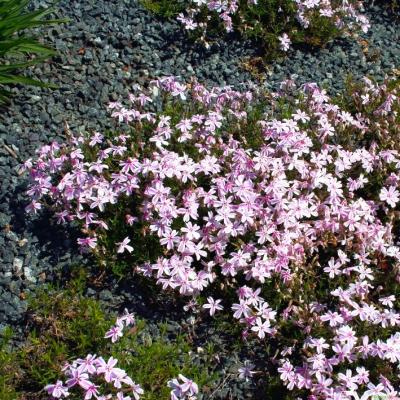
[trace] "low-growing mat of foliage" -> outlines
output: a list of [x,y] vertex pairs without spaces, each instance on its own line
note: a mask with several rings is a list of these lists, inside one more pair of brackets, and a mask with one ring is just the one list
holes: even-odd
[[[257,399],[271,398],[321,400],[399,398],[400,326],[399,298],[400,268],[399,228],[400,176],[399,122],[400,100],[399,80],[396,74],[378,85],[371,76],[357,82],[349,79],[347,92],[331,99],[325,89],[312,82],[299,86],[291,78],[283,82],[276,94],[250,84],[242,92],[231,87],[207,88],[195,79],[185,83],[173,76],[135,85],[127,99],[108,104],[112,115],[124,129],[108,132],[71,133],[66,124],[67,142],[47,143],[20,169],[31,177],[27,195],[32,199],[26,210],[36,214],[44,208],[53,211],[58,224],[71,224],[81,230],[78,244],[83,254],[95,258],[97,284],[111,272],[120,280],[134,279],[146,294],[145,306],[157,304],[162,295],[184,308],[180,320],[153,323],[126,309],[117,315],[109,312],[116,302],[109,298],[109,304],[86,296],[88,272],[81,269],[65,287],[49,286],[40,289],[29,300],[26,342],[13,349],[13,332],[6,328],[0,336],[0,398],[128,400],[170,398],[174,400],[246,398]],[[248,0],[215,1],[197,0],[193,2],[142,0],[148,9],[166,18],[177,18],[188,31],[205,43],[233,30],[264,44],[266,58],[289,50],[292,44],[323,46],[336,36],[366,32],[369,27],[361,2]],[[22,16],[36,25],[45,15],[40,12]],[[25,0],[8,0],[17,6],[15,15],[26,6]],[[9,46],[27,54],[23,41]],[[16,66],[25,67],[40,60],[29,60]],[[7,64],[2,70],[11,71],[16,67]],[[50,53],[40,44],[37,51]],[[36,45],[28,39],[31,51]]]
[[363,13],[362,2],[356,1],[341,2],[333,1],[318,1],[314,2],[285,0],[238,0],[224,1],[202,0],[196,1],[186,0],[142,0],[142,4],[149,10],[165,18],[176,17],[195,40],[199,39],[207,45],[225,32],[237,31],[247,37],[255,39],[263,47],[265,59],[272,60],[289,49],[292,45],[308,45],[312,47],[320,47],[325,45],[333,39],[345,34],[349,35],[354,33],[365,32],[369,29],[369,22]]
[[[198,357],[193,349],[188,334],[184,332],[170,332],[168,323],[153,324],[149,331],[146,320],[136,319],[135,324],[119,342],[110,346],[109,340],[103,336],[115,322],[115,316],[106,310],[104,303],[84,295],[88,277],[84,270],[78,269],[64,289],[50,286],[40,288],[29,301],[28,320],[28,335],[24,343],[16,347],[11,345],[13,341],[13,332],[8,328],[1,333],[0,348],[0,399],[5,400],[28,399],[32,400],[47,399],[47,395],[43,388],[50,382],[58,380],[62,374],[61,367],[66,363],[90,354],[117,358],[119,367],[124,368],[129,375],[142,384],[145,391],[144,399],[153,399],[168,398],[170,389],[166,386],[169,379],[181,373],[195,378],[198,384],[211,389],[218,376],[214,370],[216,363],[213,359],[212,347],[204,349]],[[69,398],[76,399],[81,398],[73,393]]]
[[[77,240],[83,252],[91,252],[104,270],[117,265],[120,276],[133,272],[157,284],[172,296],[187,297],[185,310],[194,315],[224,316],[245,342],[261,344],[264,368],[260,372],[248,365],[239,372],[244,380],[259,374],[274,395],[318,399],[365,397],[376,395],[396,396],[399,381],[396,366],[400,351],[398,306],[400,251],[398,247],[400,158],[398,146],[400,98],[398,76],[392,75],[379,85],[366,76],[360,83],[349,80],[347,93],[332,99],[313,82],[297,87],[293,80],[283,81],[279,92],[271,93],[255,86],[241,93],[229,87],[208,89],[195,80],[185,85],[172,76],[152,81],[147,88],[136,87],[126,103],[112,102],[108,107],[121,124],[129,124],[132,131],[114,135],[110,133],[70,134],[68,143],[51,143],[41,148],[36,159],[25,161],[24,168],[30,175],[32,183],[27,192],[33,199],[26,210],[36,213],[43,207],[51,207],[59,223],[74,222],[84,234]],[[172,398],[189,398],[199,393],[191,377],[180,376],[169,381]],[[116,343],[126,327],[124,315],[108,333]],[[60,384],[49,388],[55,398],[54,389],[69,391]],[[79,363],[71,367],[70,374],[76,373]]]

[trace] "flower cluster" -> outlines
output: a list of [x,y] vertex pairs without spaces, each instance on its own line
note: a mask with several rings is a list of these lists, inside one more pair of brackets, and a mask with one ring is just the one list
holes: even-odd
[[[116,366],[118,361],[111,356],[106,362],[102,357],[97,357],[94,355],[89,354],[83,359],[78,359],[64,366],[63,370],[67,378],[65,384],[59,380],[54,384],[47,385],[45,389],[52,397],[57,399],[69,396],[70,391],[74,386],[84,391],[83,398],[85,400],[95,398],[99,400],[113,399],[122,400],[131,400],[132,398],[128,393],[132,394],[134,399],[138,400],[143,393],[143,389],[128,376],[125,371]],[[105,394],[100,393],[101,384],[104,382],[114,387],[117,392],[114,398],[111,393]]]
[[[361,14],[362,2],[356,1],[337,2],[328,0],[304,1],[291,1],[239,0],[191,0],[186,2],[187,6],[186,11],[179,14],[177,18],[188,31],[200,31],[205,42],[207,28],[214,23],[213,16],[217,16],[226,31],[230,32],[235,28],[254,35],[258,35],[263,32],[265,42],[276,40],[271,33],[281,30],[277,43],[282,51],[287,51],[290,47],[292,39],[297,42],[300,38],[304,39],[304,32],[311,33],[316,30],[316,36],[321,36],[328,31],[327,27],[331,28],[335,33],[344,31],[351,32],[361,30],[366,33],[369,28],[369,22],[365,15]],[[288,33],[287,29],[291,29]]]
[[[171,400],[183,400],[185,399],[190,400],[197,399],[196,395],[198,394],[198,388],[197,384],[193,381],[187,378],[180,373],[178,379],[174,378],[168,382],[168,386],[172,389],[171,392]],[[180,379],[182,383],[179,382]]]
[[[83,400],[89,400],[93,398],[100,400],[116,399],[117,400],[131,400],[132,398],[128,393],[132,394],[134,400],[139,400],[140,396],[144,393],[143,389],[130,378],[125,371],[117,367],[118,360],[112,357],[106,361],[101,357],[97,357],[94,355],[89,354],[83,359],[77,359],[71,363],[67,363],[62,369],[67,377],[65,384],[60,380],[53,384],[46,385],[45,389],[53,398],[57,399],[70,396],[69,390],[75,387],[79,388],[84,391]],[[115,326],[106,333],[105,338],[111,338],[113,344],[122,334],[123,327],[131,325],[135,323],[134,316],[125,310],[125,314],[117,319]],[[105,394],[101,394],[104,383],[114,387],[115,396],[111,393]]]
[[400,133],[400,88],[398,76],[387,80],[383,84],[378,84],[368,77],[364,77],[361,82],[349,81],[347,96],[352,99],[352,105],[357,113],[362,114],[368,127],[368,130],[362,140],[370,140],[371,135],[380,148],[396,149],[400,149],[399,144],[397,139]]
[[[130,392],[135,400],[139,400],[144,391],[140,385],[135,383],[127,374],[124,370],[116,367],[118,360],[110,356],[107,362],[102,358],[89,354],[83,359],[77,359],[71,363],[67,363],[62,369],[67,377],[66,382],[59,380],[54,384],[47,385],[45,389],[53,399],[67,398],[70,394],[69,390],[75,386],[84,389],[83,400],[89,400],[93,398],[99,400],[132,400]],[[166,383],[171,389],[171,400],[195,400],[198,393],[198,385],[193,381],[179,373],[179,378],[182,382],[174,378]],[[106,333],[105,338],[110,338],[113,344],[123,335],[123,328],[135,324],[135,317],[125,309],[124,315],[118,318],[114,326]],[[115,396],[110,393],[105,395],[101,393],[104,383],[108,384],[112,384],[114,388]],[[100,375],[104,379],[100,383]],[[97,386],[93,381],[99,383]]]
[[[55,207],[58,222],[79,221],[85,236],[78,241],[81,246],[103,259],[109,253],[117,259],[123,258],[145,276],[154,279],[165,289],[192,298],[208,292],[209,298],[205,307],[211,314],[222,309],[221,301],[211,296],[224,290],[238,299],[231,304],[224,301],[224,308],[232,308],[232,317],[242,325],[244,338],[257,337],[271,342],[279,356],[279,374],[288,389],[307,393],[314,399],[351,399],[361,395],[381,394],[395,398],[400,353],[398,300],[396,296],[400,279],[400,248],[397,241],[400,169],[400,155],[395,149],[379,147],[378,119],[397,119],[398,99],[388,84],[379,87],[365,81],[371,87],[354,94],[355,103],[368,93],[369,114],[351,113],[331,100],[325,91],[310,83],[298,88],[292,80],[283,82],[279,93],[267,94],[257,89],[239,92],[229,87],[208,89],[195,81],[186,86],[171,77],[152,82],[148,90],[140,89],[130,96],[130,106],[117,102],[110,105],[114,118],[132,125],[132,132],[108,138],[97,132],[87,136],[71,137],[68,144],[51,143],[39,150],[37,160],[24,163],[33,181],[28,193],[34,199],[27,209],[35,212],[45,202]],[[160,251],[145,262],[138,263],[143,246],[136,243],[144,237],[155,238]],[[173,392],[176,397],[195,394],[195,386],[173,380]],[[146,107],[161,100],[164,112],[153,113]],[[118,330],[108,335],[116,340],[119,335]]]
[[115,324],[110,330],[106,332],[105,337],[106,338],[110,338],[113,344],[114,343],[118,340],[118,339],[122,337],[123,335],[124,328],[135,324],[135,320],[134,315],[130,313],[125,309],[125,312],[123,316],[118,318],[117,319]]

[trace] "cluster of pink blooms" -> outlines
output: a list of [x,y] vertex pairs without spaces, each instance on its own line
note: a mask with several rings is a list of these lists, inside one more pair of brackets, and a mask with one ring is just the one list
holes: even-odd
[[[143,389],[128,376],[125,371],[116,366],[118,361],[111,356],[106,362],[102,357],[97,357],[94,355],[89,354],[83,359],[78,359],[64,367],[63,370],[67,378],[65,384],[59,380],[54,384],[47,385],[45,388],[52,398],[59,398],[68,397],[72,388],[76,387],[81,389],[84,393],[82,398],[85,400],[95,399],[102,400],[114,399],[119,400],[131,400],[133,395],[134,400],[138,400],[143,393]],[[99,390],[101,386],[104,382],[113,386],[117,391],[116,395],[110,394],[101,394]]]
[[[198,385],[193,381],[187,378],[180,373],[178,379],[174,378],[168,382],[168,385],[171,389],[171,400],[193,400],[197,398],[198,390]],[[180,379],[183,382],[179,382]]]
[[[118,360],[111,356],[107,362],[102,358],[89,354],[83,359],[78,359],[71,363],[67,363],[62,369],[68,378],[64,384],[60,379],[54,384],[47,385],[45,389],[53,399],[67,398],[70,394],[69,390],[74,387],[78,387],[84,391],[83,400],[97,399],[98,400],[132,400],[130,392],[135,400],[139,400],[141,396],[144,392],[140,385],[136,384],[122,369],[116,367]],[[182,382],[175,378],[166,383],[171,389],[171,400],[195,400],[198,393],[198,385],[193,381],[179,373],[179,378]],[[126,310],[122,317],[117,318],[115,325],[105,334],[105,338],[110,338],[113,344],[123,335],[123,329],[136,323],[133,315]],[[94,380],[98,381],[101,376],[105,382],[113,385],[117,392],[115,396],[111,394],[104,395],[100,393],[102,386],[91,382]]]
[[[179,14],[177,18],[188,31],[199,30],[203,33],[202,39],[204,40],[208,24],[211,19],[211,13],[215,13],[221,21],[226,31],[229,32],[234,29],[234,17],[237,17],[247,29],[251,29],[251,22],[247,21],[245,16],[249,9],[255,9],[264,7],[266,6],[257,0],[188,0],[186,12]],[[345,30],[349,32],[355,31],[360,29],[364,32],[368,31],[370,25],[367,17],[359,12],[362,7],[362,2],[358,1],[339,1],[341,2],[326,0],[293,0],[288,3],[292,3],[296,10],[296,20],[303,29],[308,29],[316,18],[329,20],[340,30]],[[283,51],[287,51],[290,47],[291,42],[290,33],[282,33],[279,38],[280,46]],[[208,15],[204,21],[204,14]],[[278,13],[283,12],[283,10],[278,10]]]
[[135,324],[135,319],[134,315],[130,313],[125,309],[125,314],[121,317],[117,318],[116,322],[114,326],[110,328],[110,330],[106,332],[105,337],[106,338],[110,338],[113,344],[114,343],[120,338],[123,337],[124,332],[124,328],[128,327]]
[[[94,355],[89,354],[83,359],[78,359],[65,365],[62,370],[68,378],[64,384],[60,379],[54,384],[49,384],[44,388],[53,399],[57,399],[69,396],[72,388],[78,388],[84,392],[82,399],[85,400],[95,399],[100,400],[131,400],[133,395],[134,400],[139,400],[140,396],[144,393],[143,389],[130,378],[125,371],[117,367],[118,360],[112,357],[106,361],[101,357],[97,357]],[[117,327],[122,332],[123,327],[131,325],[135,322],[133,315],[125,311],[125,315],[117,319],[115,326],[106,334],[105,338],[111,338],[113,343],[123,334],[114,334],[114,328]],[[114,387],[115,396],[111,393],[105,394],[100,393],[104,383]]]
[[[355,148],[339,144],[343,135],[350,133],[355,138],[371,136],[368,117],[359,113],[354,116],[333,103],[325,91],[310,83],[297,89],[292,81],[283,82],[279,93],[272,94],[262,116],[253,121],[265,99],[260,91],[238,92],[229,87],[208,89],[195,81],[186,86],[171,77],[151,82],[148,92],[141,88],[131,95],[129,107],[117,102],[110,105],[114,117],[133,126],[132,135],[121,134],[107,140],[98,131],[89,136],[72,137],[68,144],[51,144],[41,148],[35,161],[29,160],[24,164],[33,180],[28,192],[33,200],[28,209],[35,212],[47,201],[56,209],[58,222],[78,220],[87,236],[79,240],[81,247],[102,253],[101,239],[110,227],[106,215],[114,216],[119,202],[123,202],[127,230],[146,224],[151,234],[157,237],[165,252],[156,261],[137,266],[137,271],[148,277],[154,277],[165,290],[174,290],[185,296],[195,297],[204,292],[211,293],[214,287],[236,288],[237,302],[225,305],[244,328],[243,336],[281,342],[279,374],[287,388],[306,391],[311,399],[348,400],[362,396],[385,395],[390,400],[399,395],[394,385],[399,382],[400,338],[398,331],[400,320],[394,288],[400,280],[400,251],[396,235],[397,208],[400,198],[400,155],[394,149],[382,149],[366,140]],[[180,117],[146,111],[146,106],[162,94],[185,110]],[[138,250],[128,235],[116,243],[114,253],[129,260]],[[399,99],[390,93],[374,108],[388,117],[399,109]],[[304,335],[306,340],[288,344],[289,338],[281,337],[280,326],[290,324]],[[173,381],[173,394],[196,394],[192,383]],[[150,139],[136,152],[135,132],[150,131]],[[383,89],[371,83],[365,104],[372,104]],[[222,309],[221,301],[210,296],[205,307],[211,314]],[[292,104],[291,112],[280,118],[279,103]],[[129,198],[140,204],[138,214],[129,209]],[[258,135],[263,140],[253,148],[246,143]],[[385,369],[367,369],[375,361]],[[110,337],[118,338],[118,328]]]

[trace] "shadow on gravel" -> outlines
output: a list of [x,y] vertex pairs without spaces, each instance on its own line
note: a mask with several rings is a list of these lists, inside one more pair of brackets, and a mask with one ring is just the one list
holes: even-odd
[[[5,210],[10,217],[9,230],[14,238],[12,253],[7,262],[8,270],[13,271],[13,263],[16,258],[23,260],[23,269],[18,277],[13,275],[13,280],[19,283],[18,289],[13,295],[13,301],[20,303],[20,294],[27,289],[32,293],[40,286],[45,283],[51,283],[54,287],[64,288],[71,279],[77,268],[84,268],[87,272],[87,284],[85,295],[98,299],[112,312],[121,311],[126,308],[143,318],[155,322],[166,320],[177,321],[183,317],[183,301],[174,299],[162,292],[153,282],[131,272],[121,279],[112,274],[111,268],[100,269],[90,254],[81,254],[77,244],[77,238],[81,236],[80,230],[71,225],[58,225],[51,211],[44,208],[36,215],[29,214],[24,210],[30,199],[26,194],[27,180],[20,177],[17,186],[9,185],[4,198],[6,205]],[[22,309],[9,311],[7,320],[2,322],[10,323],[19,331],[25,323],[27,316]],[[29,268],[37,281],[29,281],[26,276],[25,268]],[[20,247],[21,241],[27,241],[24,245]],[[3,287],[8,291],[8,285]]]
[[16,187],[10,198],[9,207],[12,212],[12,218],[11,223],[14,232],[21,236],[30,236],[40,251],[39,257],[46,260],[55,267],[61,259],[67,254],[71,256],[79,257],[79,251],[75,241],[79,236],[79,231],[71,226],[67,227],[56,224],[52,213],[48,210],[44,209],[36,215],[29,215],[25,210],[28,200],[25,194],[26,188],[26,183],[22,183]]

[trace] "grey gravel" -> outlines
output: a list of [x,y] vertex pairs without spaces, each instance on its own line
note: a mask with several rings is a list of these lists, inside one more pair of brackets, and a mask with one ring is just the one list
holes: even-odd
[[[37,217],[27,216],[23,210],[28,201],[25,194],[26,178],[18,175],[18,164],[32,156],[39,146],[51,140],[65,139],[64,125],[66,121],[73,131],[110,129],[116,126],[106,111],[107,102],[124,97],[133,83],[141,84],[157,76],[176,75],[186,79],[194,75],[202,82],[215,85],[229,84],[236,87],[254,78],[241,67],[247,57],[255,57],[260,53],[252,42],[232,36],[208,49],[190,42],[178,23],[160,20],[143,9],[137,0],[60,0],[56,17],[71,18],[68,24],[47,28],[41,32],[44,40],[55,47],[59,54],[49,62],[31,69],[27,74],[58,85],[58,89],[16,88],[11,106],[0,114],[0,331],[7,323],[19,328],[26,305],[25,294],[33,290],[39,282],[55,280],[57,272],[76,264],[88,262],[76,250],[77,231],[56,226],[48,214],[44,213]],[[346,74],[351,73],[357,78],[369,73],[381,80],[390,69],[400,66],[400,25],[387,13],[377,6],[367,9],[372,25],[370,32],[362,37],[369,42],[369,51],[366,55],[354,40],[342,39],[332,42],[324,49],[316,51],[293,50],[286,59],[278,61],[267,70],[265,85],[275,90],[281,80],[297,75],[297,82],[314,81],[327,86],[332,93],[342,89]],[[51,1],[33,0],[33,8],[49,5]],[[112,297],[112,293],[104,291],[101,296],[104,300]]]

